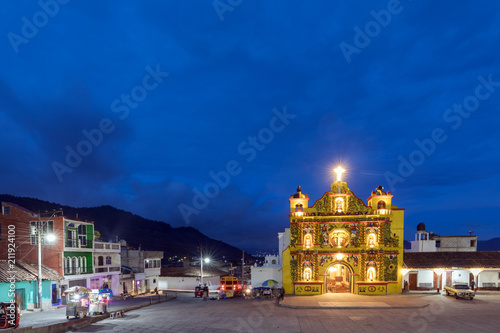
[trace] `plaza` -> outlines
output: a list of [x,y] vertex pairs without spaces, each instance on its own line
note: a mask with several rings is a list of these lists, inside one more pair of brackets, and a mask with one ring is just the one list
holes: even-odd
[[[377,296],[356,295],[347,293],[310,296],[288,296],[278,305],[275,299],[256,299],[248,300],[241,298],[204,301],[190,293],[178,293],[178,298],[126,312],[123,318],[112,319],[108,318],[79,329],[73,332],[99,332],[103,331],[132,332],[313,332],[486,332],[496,332],[500,324],[498,313],[500,306],[500,294],[495,292],[479,292],[477,297],[472,301],[449,297],[433,292],[426,293],[422,292],[397,295]],[[47,313],[34,313],[23,316],[21,323],[37,316],[59,316],[63,319],[64,309],[60,309]]]

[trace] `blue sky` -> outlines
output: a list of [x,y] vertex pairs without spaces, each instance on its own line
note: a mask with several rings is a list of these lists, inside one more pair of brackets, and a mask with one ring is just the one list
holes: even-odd
[[3,143],[0,177],[1,193],[33,197],[78,207],[107,204],[176,226],[193,226],[211,237],[242,248],[277,248],[277,233],[288,227],[288,198],[300,184],[312,203],[328,190],[333,179],[332,168],[341,163],[347,171],[344,178],[357,196],[365,200],[379,184],[393,192],[393,203],[405,209],[405,239],[411,239],[419,222],[425,222],[427,230],[446,235],[465,235],[470,229],[483,240],[497,237],[500,177],[498,170],[500,157],[499,112],[500,90],[499,41],[500,4],[488,1],[461,2],[451,1],[314,1],[298,4],[282,1],[235,0],[197,1],[111,1],[44,0],[4,2],[0,17],[2,69],[0,76],[0,137]]

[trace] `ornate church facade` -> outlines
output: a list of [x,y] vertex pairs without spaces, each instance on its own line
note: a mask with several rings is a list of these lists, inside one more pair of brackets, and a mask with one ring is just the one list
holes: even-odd
[[343,168],[339,167],[335,171],[338,179],[331,184],[331,188],[310,207],[308,195],[302,193],[302,187],[298,187],[297,192],[290,197],[290,226],[280,237],[283,268],[283,285],[287,294],[308,295],[344,292],[369,295],[401,293],[402,287],[403,242],[404,228],[404,210],[392,204],[392,195],[390,191],[386,192],[380,186],[372,192],[366,204],[353,193],[342,179]]

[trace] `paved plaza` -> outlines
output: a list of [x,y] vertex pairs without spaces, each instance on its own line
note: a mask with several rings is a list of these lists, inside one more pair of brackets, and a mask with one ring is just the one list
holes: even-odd
[[[464,332],[472,333],[487,332],[497,332],[500,325],[500,294],[491,293],[478,295],[473,301],[444,296],[436,293],[381,296],[363,296],[348,294],[330,294],[318,296],[287,296],[278,306],[275,299],[246,299],[240,298],[221,300],[203,300],[199,298],[194,298],[192,293],[179,293],[175,299],[126,312],[123,318],[112,319],[108,318],[73,332],[94,332],[113,331],[122,333],[129,332],[356,332]],[[31,314],[22,317],[34,316],[42,314]]]

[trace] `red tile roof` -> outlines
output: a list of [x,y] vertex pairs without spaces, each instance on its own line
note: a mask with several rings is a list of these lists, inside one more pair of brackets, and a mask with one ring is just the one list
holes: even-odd
[[454,267],[459,268],[500,268],[500,252],[496,251],[479,251],[475,252],[405,252],[403,256],[404,268],[450,268]]

